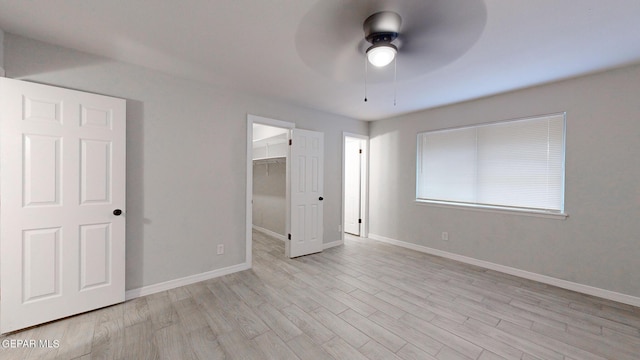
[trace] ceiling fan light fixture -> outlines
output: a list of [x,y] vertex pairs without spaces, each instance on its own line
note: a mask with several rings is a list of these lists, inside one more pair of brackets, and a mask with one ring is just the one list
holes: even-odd
[[377,43],[367,49],[366,53],[368,61],[374,66],[379,67],[383,67],[387,65],[393,61],[397,53],[397,47],[390,43]]

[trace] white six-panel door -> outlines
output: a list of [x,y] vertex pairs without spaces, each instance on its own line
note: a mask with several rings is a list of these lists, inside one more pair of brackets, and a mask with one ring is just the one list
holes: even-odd
[[291,213],[290,232],[291,238],[287,245],[288,257],[295,257],[323,251],[323,175],[324,153],[324,138],[323,133],[299,129],[292,129],[292,142],[290,158],[290,174],[291,178],[290,183]]
[[1,279],[0,330],[4,333],[124,301],[125,291],[125,225],[124,212],[118,217],[116,209],[124,210],[125,204],[125,100],[4,78],[0,78],[0,275]]

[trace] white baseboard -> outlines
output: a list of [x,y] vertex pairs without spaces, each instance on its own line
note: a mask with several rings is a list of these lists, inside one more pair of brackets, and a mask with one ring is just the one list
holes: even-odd
[[[252,228],[257,231],[273,237],[283,241],[287,241],[286,236],[277,233],[267,229],[254,225],[252,225]],[[323,250],[333,247],[342,245],[344,244],[343,240],[339,240],[332,242],[323,244]]]
[[251,268],[251,264],[246,263],[236,265],[232,266],[207,272],[189,276],[143,287],[129,290],[126,291],[125,296],[125,300],[128,300],[168,290],[182,286],[188,285],[237,272],[246,270]]
[[344,241],[342,240],[338,240],[333,242],[323,244],[323,250],[325,250],[334,247],[339,246],[344,244]]
[[254,225],[252,225],[252,228],[257,231],[267,235],[278,239],[282,241],[286,241],[286,236],[267,229],[265,228]]
[[556,278],[531,272],[465,256],[402,241],[370,233],[369,238],[375,240],[391,244],[429,254],[469,264],[496,271],[526,279],[594,296],[634,306],[640,307],[640,298],[633,296],[569,281]]

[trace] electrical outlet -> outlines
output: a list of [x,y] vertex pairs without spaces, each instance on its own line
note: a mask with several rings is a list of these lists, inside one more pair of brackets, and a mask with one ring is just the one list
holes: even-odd
[[224,246],[223,244],[219,244],[217,247],[217,254],[220,255],[224,254]]
[[444,241],[448,241],[449,239],[449,237],[448,232],[442,232],[441,237],[442,240]]

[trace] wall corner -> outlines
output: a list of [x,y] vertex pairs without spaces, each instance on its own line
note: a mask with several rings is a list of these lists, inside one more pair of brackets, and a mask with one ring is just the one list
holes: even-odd
[[4,63],[4,32],[1,28],[0,31],[0,77],[4,77],[5,76]]

